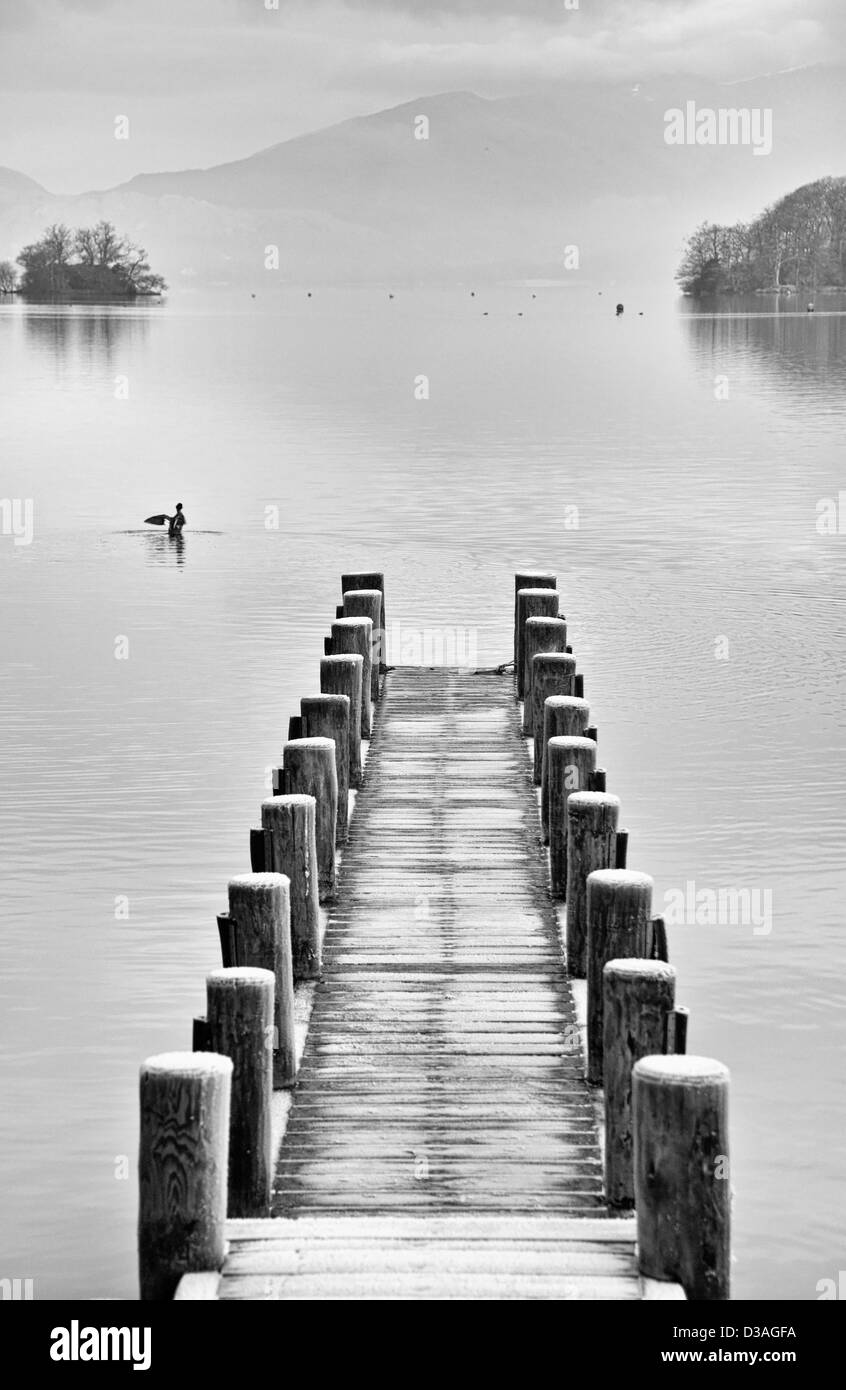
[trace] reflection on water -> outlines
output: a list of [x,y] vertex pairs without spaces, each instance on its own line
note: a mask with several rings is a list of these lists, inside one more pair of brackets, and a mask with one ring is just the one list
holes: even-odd
[[[793,309],[763,315],[758,296],[737,297],[728,301],[726,309],[711,315],[695,312],[690,301],[685,301],[687,312],[681,315],[690,348],[702,365],[719,370],[749,362],[757,376],[774,379],[783,378],[783,384],[799,391],[817,390],[821,383],[843,386],[846,339],[846,299],[845,295],[824,297],[825,311],[811,314]],[[826,407],[836,408],[842,401],[835,395]],[[784,302],[795,305],[795,299]]]
[[147,563],[154,565],[181,565],[185,563],[186,540],[184,534],[171,535],[165,530],[161,532],[143,532],[143,541],[147,554]]
[[143,340],[149,328],[149,316],[133,315],[123,307],[94,306],[89,308],[70,306],[66,309],[54,305],[28,306],[22,318],[27,338],[33,350],[55,361],[65,362],[73,355],[80,363],[98,360],[108,363],[113,361],[116,349],[126,347],[126,340]]
[[[839,1194],[846,1157],[846,937],[843,932],[846,713],[842,614],[846,600],[846,544],[816,530],[817,504],[843,487],[844,318],[771,312],[760,300],[710,316],[623,289],[604,295],[512,288],[464,291],[328,292],[307,303],[292,292],[118,314],[106,329],[93,313],[0,311],[4,496],[34,499],[35,540],[19,548],[1,534],[0,817],[7,927],[0,945],[0,1216],[12,1275],[37,1277],[37,1294],[133,1294],[135,1191],[115,1159],[136,1152],[137,1065],[146,1054],[190,1044],[190,1017],[202,1009],[205,971],[218,963],[214,922],[230,875],[248,868],[248,832],[299,698],[317,688],[321,647],[343,570],[384,568],[390,577],[392,624],[473,630],[482,667],[508,659],[515,569],[554,567],[609,773],[631,831],[630,863],[654,875],[656,912],[688,883],[772,893],[773,931],[690,925],[669,928],[680,1002],[691,1008],[690,1047],[731,1066],[737,1296],[814,1298],[817,1281],[841,1266],[846,1227]],[[183,498],[191,527],[178,541],[142,524]],[[420,373],[431,382],[427,401],[414,396]],[[129,397],[115,399],[117,375],[129,380]]]

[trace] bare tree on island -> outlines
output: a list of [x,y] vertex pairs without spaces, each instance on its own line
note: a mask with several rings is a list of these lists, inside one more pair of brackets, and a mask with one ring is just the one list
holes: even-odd
[[90,296],[103,295],[109,297],[131,298],[162,293],[168,287],[163,277],[151,271],[146,251],[119,233],[110,222],[101,221],[94,226],[72,231],[62,224],[55,224],[47,229],[40,240],[23,248],[16,259],[23,269],[22,293],[30,296],[83,293]]
[[0,294],[9,293],[13,293],[17,290],[18,279],[17,272],[14,265],[8,261],[4,260],[0,262]]

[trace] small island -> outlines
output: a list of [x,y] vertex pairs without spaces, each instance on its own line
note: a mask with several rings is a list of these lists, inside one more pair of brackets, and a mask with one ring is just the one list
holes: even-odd
[[846,177],[826,177],[799,188],[768,208],[752,222],[725,226],[704,222],[689,239],[676,277],[684,294],[699,298],[726,294],[759,293],[822,292],[846,288]]
[[78,300],[103,302],[130,301],[142,296],[159,296],[168,288],[163,277],[151,271],[146,250],[119,233],[111,222],[101,221],[92,227],[73,230],[64,224],[52,224],[39,240],[24,247],[16,258],[21,270],[20,280],[14,265],[8,261],[0,261],[0,293],[19,293],[29,300],[55,302]]

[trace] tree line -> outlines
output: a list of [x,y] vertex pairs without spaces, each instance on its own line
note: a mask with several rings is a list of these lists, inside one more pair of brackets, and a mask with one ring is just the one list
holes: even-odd
[[151,271],[146,250],[117,232],[112,223],[102,220],[92,227],[72,229],[61,223],[49,226],[40,239],[24,247],[16,258],[21,270],[20,280],[14,265],[8,261],[0,262],[0,292],[19,292],[31,297],[44,297],[81,292],[96,295],[127,297],[161,293],[168,287],[163,277]]
[[697,297],[781,288],[815,291],[826,286],[846,287],[846,178],[827,177],[799,188],[772,205],[753,221],[727,226],[705,222],[690,236],[676,278],[684,293]]

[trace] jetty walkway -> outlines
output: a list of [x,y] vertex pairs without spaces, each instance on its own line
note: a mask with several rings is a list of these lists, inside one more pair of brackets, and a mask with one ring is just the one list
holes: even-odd
[[[614,1200],[619,1178],[600,1139],[604,1092],[588,1082],[585,981],[573,993],[561,899],[550,876],[562,806],[550,787],[550,849],[543,844],[533,766],[511,673],[412,667],[390,669],[381,682],[378,660],[370,673],[376,704],[367,756],[337,873],[328,889],[304,1047],[281,1082],[279,1028],[273,1074],[290,1095],[279,1151],[269,1149],[268,1098],[249,1069],[236,1041],[214,1047],[235,1062],[230,1143],[264,1149],[251,1163],[268,1193],[244,1208],[243,1191],[234,1201],[231,1152],[228,1197],[208,1238],[218,1257],[182,1251],[181,1283],[168,1272],[178,1299],[644,1299],[695,1296],[726,1296],[724,1287],[697,1285],[687,1252],[646,1269],[631,1199]],[[672,1054],[670,967],[657,960],[637,906],[646,876],[619,870],[614,848],[598,861],[596,840],[583,867],[602,866],[619,920],[609,923],[603,965],[619,939],[636,943],[619,966],[625,1115],[610,1117],[612,1152],[633,1185],[631,1065],[648,1053]],[[216,983],[254,987],[262,975],[279,1002],[280,962],[278,944],[264,963],[233,946]],[[196,1053],[151,1060],[189,1073],[217,1062],[201,1026]],[[697,1079],[697,1059],[651,1055],[648,1063],[673,1062],[677,1086]],[[656,1142],[675,1171],[689,1144],[658,1133]],[[262,892],[278,867],[268,839],[267,861],[253,860],[256,888]],[[142,1172],[142,1296],[152,1296],[145,1228]],[[600,775],[592,798],[604,813],[617,808]],[[653,1021],[640,1041],[632,1037],[631,1009]],[[616,1044],[605,1034],[612,1070],[606,1086],[615,1106]],[[319,818],[310,829],[312,874],[320,857]],[[303,958],[293,923],[284,922],[285,946],[293,930],[293,959]],[[571,658],[561,704],[574,707]],[[307,799],[287,785],[292,814]],[[664,1005],[655,1033],[655,990]],[[159,1221],[158,1261],[168,1235]],[[293,899],[296,864],[287,861]],[[704,1090],[714,1089],[708,1062]],[[145,1151],[142,1071],[142,1158]]]

